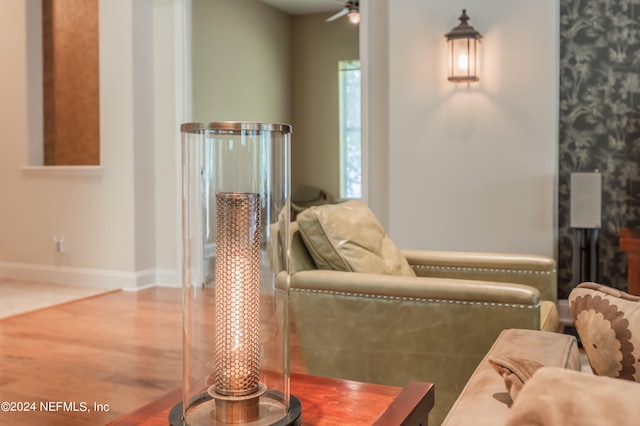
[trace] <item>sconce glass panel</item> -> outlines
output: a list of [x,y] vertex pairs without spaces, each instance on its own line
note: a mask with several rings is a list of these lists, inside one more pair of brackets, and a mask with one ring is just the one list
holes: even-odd
[[470,81],[479,81],[478,68],[478,47],[479,41],[474,39],[463,38],[461,39],[454,39],[449,41],[449,81],[459,82]]

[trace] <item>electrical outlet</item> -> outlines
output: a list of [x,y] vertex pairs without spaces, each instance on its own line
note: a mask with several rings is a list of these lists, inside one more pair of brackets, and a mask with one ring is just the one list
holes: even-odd
[[57,253],[59,253],[63,255],[66,254],[66,248],[64,238],[64,236],[59,237],[55,235],[53,235],[54,246]]

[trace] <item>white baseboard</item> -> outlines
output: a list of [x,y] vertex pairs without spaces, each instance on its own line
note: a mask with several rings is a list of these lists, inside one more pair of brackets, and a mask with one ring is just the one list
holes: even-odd
[[83,286],[112,289],[137,290],[158,285],[170,287],[180,287],[179,275],[177,271],[169,270],[149,269],[136,272],[82,268],[12,262],[0,262],[0,277],[13,280],[46,282],[50,283]]
[[156,274],[155,285],[163,287],[181,287],[182,283],[181,279],[181,275],[178,270],[156,269],[155,272]]

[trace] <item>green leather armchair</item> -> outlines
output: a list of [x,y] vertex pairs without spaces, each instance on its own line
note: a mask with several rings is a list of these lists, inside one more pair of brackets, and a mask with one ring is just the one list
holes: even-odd
[[430,424],[439,425],[473,372],[502,330],[509,328],[555,330],[559,327],[556,303],[556,264],[553,259],[541,256],[431,251],[402,251],[417,277],[396,276],[329,270],[318,270],[294,222],[292,228],[290,294],[290,308],[308,374],[404,387],[414,380],[435,383],[436,405],[430,416]]

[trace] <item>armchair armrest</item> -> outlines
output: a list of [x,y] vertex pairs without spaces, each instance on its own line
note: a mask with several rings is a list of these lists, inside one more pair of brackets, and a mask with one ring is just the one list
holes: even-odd
[[392,299],[411,298],[435,301],[478,303],[487,303],[516,305],[537,306],[540,302],[540,294],[536,289],[529,286],[517,284],[461,279],[395,276],[361,273],[321,270],[311,270],[297,272],[291,276],[291,291],[306,291],[332,293],[343,293],[361,297],[375,297]]
[[434,277],[489,281],[522,284],[534,287],[540,292],[542,300],[557,301],[557,273],[555,260],[546,256],[511,254],[435,251],[403,250],[402,252],[418,276],[425,277]]
[[314,270],[298,272],[290,276],[290,306],[305,365],[309,374],[405,387],[411,381],[428,381],[436,384],[438,403],[430,417],[436,424],[440,422],[478,364],[503,329],[507,328],[540,329],[540,294],[535,288],[518,284],[437,278],[405,277],[337,271]]

